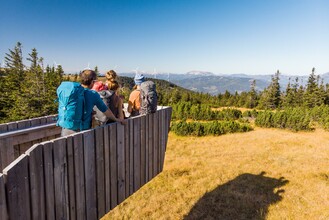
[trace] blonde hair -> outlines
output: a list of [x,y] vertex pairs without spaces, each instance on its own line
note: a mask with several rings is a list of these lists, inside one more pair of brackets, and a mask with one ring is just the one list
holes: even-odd
[[118,82],[115,80],[111,81],[109,81],[108,84],[108,89],[114,91],[116,91],[120,87]]
[[115,80],[116,80],[117,76],[117,73],[113,70],[109,70],[106,74],[105,76],[108,81],[111,82]]

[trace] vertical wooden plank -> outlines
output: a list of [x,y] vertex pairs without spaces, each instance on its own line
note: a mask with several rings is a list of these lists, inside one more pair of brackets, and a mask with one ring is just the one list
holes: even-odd
[[118,182],[118,204],[120,204],[125,198],[125,144],[125,135],[124,130],[125,132],[125,126],[120,124],[117,124],[117,162]]
[[40,125],[45,125],[47,122],[47,118],[45,117],[40,117]]
[[75,178],[74,159],[74,148],[73,144],[74,144],[72,136],[67,136],[67,156],[68,176],[68,181],[69,201],[69,207],[70,219],[72,220],[76,219],[76,202],[75,197],[76,199],[75,190]]
[[160,110],[158,111],[159,115],[159,172],[162,172],[163,168],[165,151],[164,140],[164,110]]
[[126,198],[130,196],[129,192],[130,174],[130,149],[129,151],[130,143],[130,132],[129,127],[130,125],[129,121],[133,121],[129,119],[127,124],[124,126],[125,142],[124,146],[125,148],[125,186],[125,191],[126,195],[125,196]]
[[53,151],[53,142],[47,142],[42,144],[45,146],[43,147],[44,163],[44,167],[45,187],[45,197],[46,215],[48,220],[55,220],[55,197],[54,182]]
[[7,175],[6,176],[6,191],[8,202],[9,219],[27,219],[27,220],[31,219],[30,195],[28,163],[28,155],[23,154],[3,170],[3,174]]
[[13,141],[13,137],[6,137],[8,138],[0,139],[0,160],[1,170],[3,169],[13,161],[15,160],[15,154],[14,147],[12,141]]
[[53,147],[54,169],[54,178],[55,200],[55,209],[56,219],[69,219],[69,210],[68,187],[68,176],[67,161],[66,138],[62,138],[55,141],[54,140]]
[[31,127],[33,127],[37,126],[41,124],[40,118],[33,118],[35,119],[31,119],[30,124],[31,122]]
[[117,123],[114,123],[109,125],[110,137],[110,165],[111,175],[110,179],[111,187],[111,209],[113,209],[118,204],[118,200],[117,177],[117,146],[116,148],[117,142]]
[[0,133],[4,133],[8,131],[8,127],[6,123],[2,124],[0,124]]
[[105,179],[105,204],[106,212],[110,211],[111,209],[111,178],[110,159],[110,140],[109,125],[108,125],[104,127],[104,161]]
[[95,149],[94,130],[87,130],[89,131],[83,132],[84,159],[85,167],[85,172],[86,194],[86,218],[89,219],[97,219],[97,200],[96,195],[97,197],[96,182],[96,172]]
[[140,152],[141,158],[141,162],[140,179],[140,186],[143,186],[146,182],[146,151],[146,147],[145,145],[146,141],[145,137],[146,131],[145,132],[146,126],[146,115],[144,115],[140,117],[141,126],[140,131],[140,146],[141,151]]
[[95,130],[95,139],[96,143],[95,147],[96,153],[96,169],[97,173],[96,177],[97,191],[97,211],[98,217],[99,219],[106,214],[105,206],[106,202],[105,197],[105,176],[104,165],[105,161],[104,156],[104,127],[97,127]]
[[29,128],[31,126],[30,121],[31,120],[21,120],[17,122],[17,127],[18,129],[22,129]]
[[145,181],[148,182],[149,180],[149,142],[148,140],[149,136],[149,132],[148,128],[149,124],[149,115],[151,114],[147,114],[145,117],[145,129],[144,127],[145,131]]
[[129,143],[129,162],[130,160],[129,169],[129,195],[133,194],[134,192],[134,134],[134,120],[136,119],[131,119],[128,121],[129,127],[129,132],[130,136]]
[[80,133],[73,135],[73,142],[74,158],[75,180],[75,184],[76,202],[77,200],[76,207],[76,216],[78,220],[82,219],[86,219],[86,208],[85,210],[86,203],[85,188],[84,157],[83,137],[84,136]]
[[7,124],[8,130],[8,131],[12,131],[17,130],[17,122],[11,122]]
[[148,153],[149,157],[148,155],[149,162],[148,167],[148,174],[149,178],[148,181],[149,181],[154,177],[153,172],[153,163],[154,159],[153,154],[154,149],[153,138],[154,134],[153,136],[154,117],[154,114],[149,114],[148,129],[148,145],[149,149]]
[[44,180],[45,180],[44,176],[43,157],[43,145],[39,144],[38,144],[33,146],[25,153],[30,156],[29,157],[29,163],[30,183],[31,201],[31,205],[32,219],[46,219],[45,195],[44,193],[45,191]]
[[154,140],[153,145],[154,145],[153,160],[154,158],[153,165],[153,176],[156,176],[159,172],[159,146],[158,142],[159,138],[159,127],[158,118],[159,120],[158,114],[158,110],[155,114],[154,112],[154,127],[153,131],[154,137],[153,135]]
[[134,134],[134,168],[134,192],[138,190],[141,186],[141,181],[140,183],[141,177],[141,144],[140,140],[141,124],[141,119],[140,117],[136,117],[135,119],[134,117],[134,131],[133,136]]
[[7,206],[6,199],[5,186],[5,182],[3,174],[0,173],[0,219],[6,220],[8,219]]

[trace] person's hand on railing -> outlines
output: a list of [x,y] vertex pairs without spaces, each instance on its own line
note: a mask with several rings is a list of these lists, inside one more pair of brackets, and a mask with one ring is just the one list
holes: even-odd
[[128,123],[127,119],[117,119],[117,122],[119,122],[123,125],[129,124]]

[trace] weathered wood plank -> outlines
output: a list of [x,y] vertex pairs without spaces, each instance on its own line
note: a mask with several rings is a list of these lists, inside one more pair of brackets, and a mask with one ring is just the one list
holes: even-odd
[[109,125],[110,137],[110,161],[111,177],[110,181],[111,185],[111,209],[113,209],[118,203],[118,195],[117,182],[118,178],[117,173],[117,123],[112,123],[114,124]]
[[149,180],[149,139],[148,141],[149,136],[149,132],[148,128],[149,124],[149,115],[148,113],[145,117],[145,129],[144,127],[145,131],[145,181],[148,182]]
[[141,151],[140,152],[141,157],[141,162],[140,179],[140,185],[143,186],[146,182],[146,146],[146,130],[145,132],[146,126],[146,117],[145,115],[141,117],[140,118],[140,127],[140,147]]
[[44,147],[43,146],[44,166],[45,188],[45,197],[46,215],[48,220],[55,220],[55,200],[54,179],[54,174],[53,153],[53,142],[47,142],[43,143]]
[[118,184],[117,188],[118,192],[118,204],[119,204],[126,198],[125,195],[125,144],[125,135],[124,130],[125,132],[125,126],[120,124],[117,124],[117,160]]
[[134,192],[136,192],[141,186],[141,144],[140,140],[141,124],[141,119],[140,117],[136,117],[134,120],[134,130],[133,134],[134,138],[134,160]]
[[153,165],[153,176],[156,176],[159,172],[159,141],[158,143],[159,137],[159,121],[158,110],[155,114],[154,112],[154,119],[153,123],[154,127],[153,126],[154,136],[153,135],[154,140],[153,145],[154,145],[153,160],[154,158]]
[[159,172],[162,172],[163,168],[164,160],[164,150],[165,152],[164,145],[164,112],[166,110],[160,110],[159,112],[158,110],[159,116]]
[[37,126],[42,124],[41,123],[40,117],[38,118],[34,118],[30,120],[31,127]]
[[7,123],[8,132],[9,131],[13,131],[18,129],[18,127],[17,122],[11,122]]
[[149,160],[148,167],[148,173],[149,179],[147,180],[151,180],[154,176],[153,172],[154,154],[153,156],[154,148],[153,139],[154,135],[153,132],[154,118],[154,114],[149,114],[148,131],[148,142],[149,146],[148,153],[149,157],[148,155]]
[[130,133],[129,141],[129,162],[130,160],[129,169],[129,195],[132,195],[134,192],[134,135],[132,135],[134,132],[134,120],[128,120],[129,128],[129,135]]
[[3,174],[0,173],[0,219],[5,220],[9,219],[8,218],[7,206],[6,197],[5,186],[5,182]]
[[19,129],[23,129],[31,127],[30,120],[26,119],[28,120],[23,120],[17,121],[17,128]]
[[72,220],[76,219],[76,203],[75,196],[76,198],[75,191],[75,179],[74,160],[74,146],[73,137],[71,136],[67,136],[67,155],[68,175],[68,179],[69,199],[69,207],[70,219]]
[[104,161],[105,179],[105,199],[106,205],[105,203],[106,212],[110,211],[111,209],[111,178],[110,159],[110,134],[109,125],[108,125],[104,127]]
[[85,172],[86,194],[86,218],[89,219],[97,219],[97,200],[96,195],[97,197],[96,182],[96,172],[95,149],[94,130],[89,130],[85,132],[83,132],[84,148],[84,156]]
[[4,124],[0,124],[0,133],[3,133],[8,131],[8,127],[6,123]]
[[1,168],[0,166],[0,171],[10,164],[11,162],[15,160],[15,152],[13,142],[13,137],[8,137],[10,138],[0,139],[0,162]]
[[73,135],[74,157],[75,178],[75,182],[76,204],[76,215],[78,220],[82,219],[86,219],[86,208],[85,210],[86,204],[85,186],[84,159],[84,152],[83,139],[83,135],[80,133]]
[[104,154],[104,127],[97,127],[95,130],[95,138],[96,144],[95,148],[96,152],[96,167],[97,173],[96,177],[97,191],[97,208],[98,218],[100,218],[106,214],[105,206],[106,202],[105,197],[105,172],[104,167],[105,163]]
[[23,154],[3,170],[3,174],[7,175],[6,176],[6,188],[8,203],[9,219],[27,219],[27,220],[31,219],[30,188],[29,183],[28,160],[28,155]]
[[56,219],[69,219],[70,215],[69,214],[69,209],[68,186],[68,176],[67,161],[66,138],[62,138],[55,141],[54,142],[53,147],[54,169],[54,178],[55,200],[55,207]]
[[129,130],[130,124],[128,119],[128,123],[124,126],[125,142],[124,146],[125,148],[125,190],[126,198],[130,196],[129,192],[130,174],[129,169],[130,171],[130,149],[129,151],[130,143],[130,134]]
[[45,195],[44,193],[45,191],[44,180],[45,180],[44,176],[43,157],[43,146],[42,144],[38,144],[33,146],[25,153],[30,156],[29,157],[29,165],[30,181],[31,205],[32,219],[46,219]]

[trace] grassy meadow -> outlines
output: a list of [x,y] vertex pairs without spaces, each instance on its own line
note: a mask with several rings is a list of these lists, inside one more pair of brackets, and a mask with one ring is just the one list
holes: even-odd
[[110,212],[104,216],[102,220],[109,219],[299,219],[329,219],[329,132],[319,129],[312,132],[300,132],[296,133],[285,130],[256,128],[253,132],[229,134],[223,136],[189,137],[179,137],[170,132],[163,172]]

